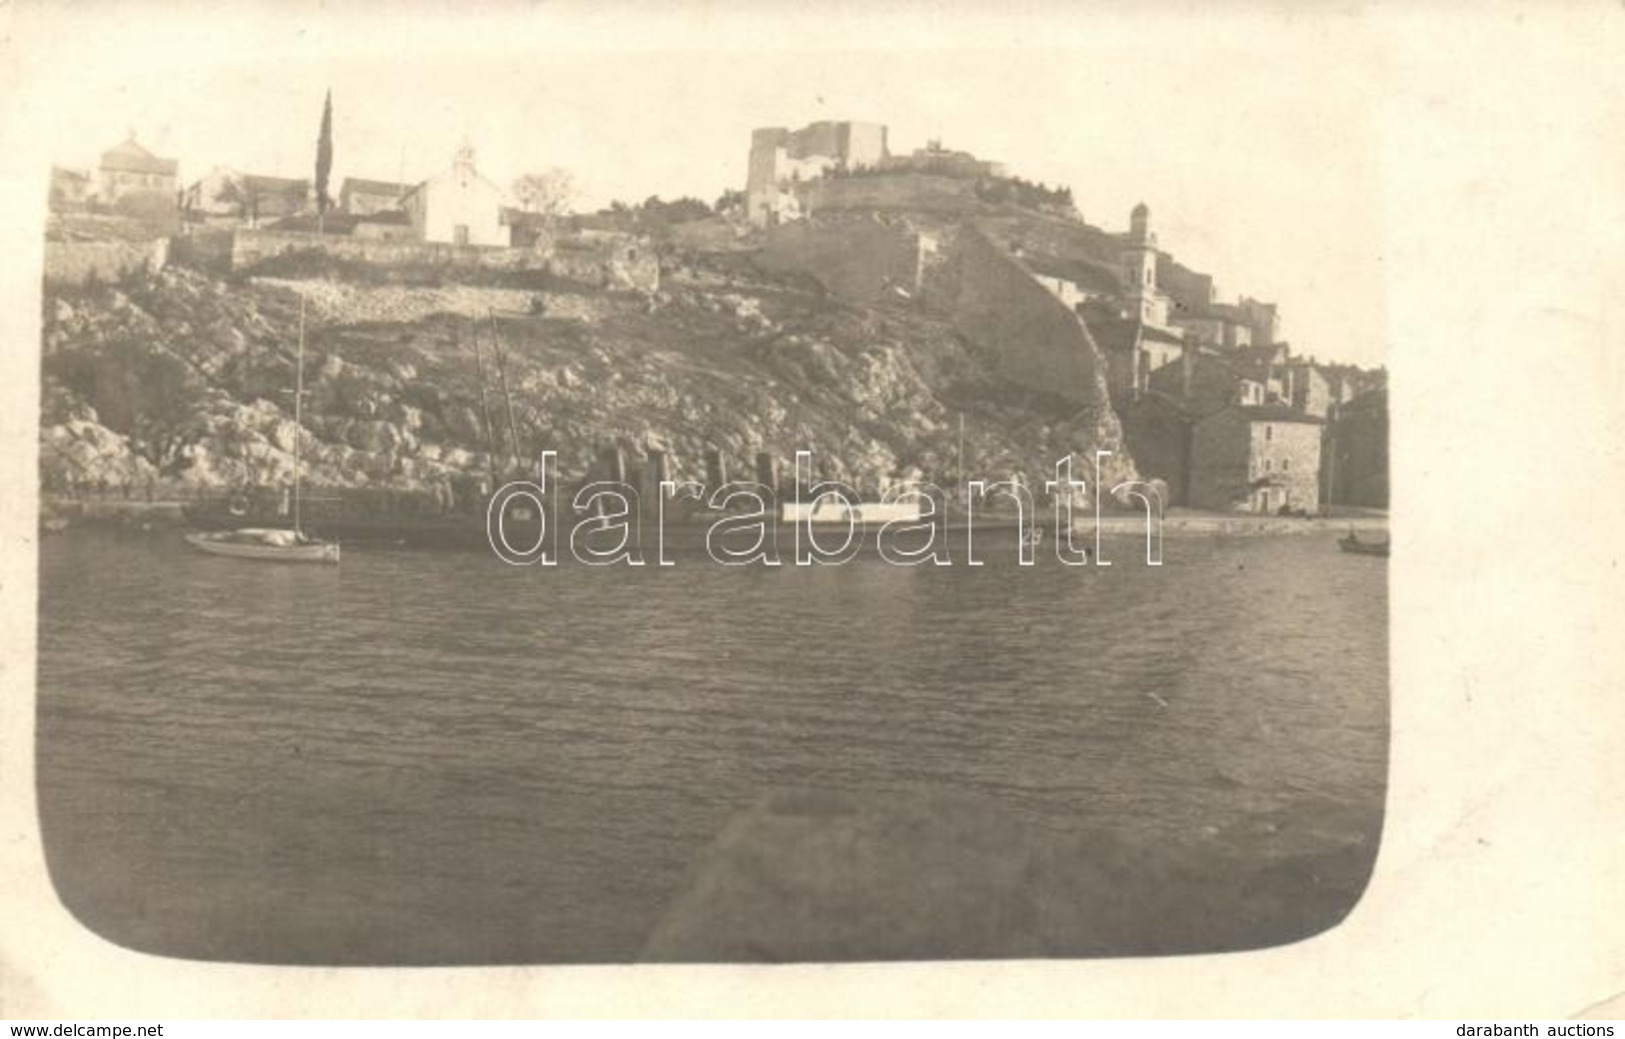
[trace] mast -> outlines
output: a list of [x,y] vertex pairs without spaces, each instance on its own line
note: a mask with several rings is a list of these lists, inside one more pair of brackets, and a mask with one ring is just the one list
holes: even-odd
[[1329,420],[1327,426],[1326,446],[1329,456],[1327,462],[1327,499],[1324,514],[1328,517],[1333,515],[1335,500],[1336,457],[1336,440],[1335,423],[1339,405],[1334,402],[1329,409]]
[[517,470],[521,464],[521,455],[519,446],[515,416],[506,374],[505,355],[497,328],[494,310],[489,312],[489,318],[493,339],[493,349],[499,376],[499,384],[503,394],[509,434],[510,449],[513,467]]
[[294,457],[294,474],[292,499],[294,532],[297,536],[301,534],[301,457],[304,341],[305,335],[305,299],[301,293],[300,299],[296,364]]
[[953,492],[956,498],[964,491],[964,449],[965,435],[964,414],[961,410],[958,415],[958,436],[956,460],[956,481]]
[[487,450],[488,463],[493,483],[492,490],[496,490],[497,474],[493,440],[493,425],[486,388],[486,380],[481,352],[478,342],[477,325],[470,336],[475,357],[481,407],[484,420],[485,445]]

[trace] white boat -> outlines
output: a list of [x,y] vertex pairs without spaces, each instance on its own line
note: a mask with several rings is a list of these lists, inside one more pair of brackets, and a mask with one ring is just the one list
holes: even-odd
[[273,561],[331,563],[339,563],[340,549],[336,542],[311,539],[292,529],[242,528],[237,530],[194,533],[186,535],[186,540],[195,547],[208,553],[238,558]]
[[250,527],[231,530],[192,533],[185,536],[187,542],[200,550],[213,554],[237,558],[268,561],[338,563],[341,557],[338,542],[309,538],[301,529],[301,490],[300,473],[302,421],[304,331],[304,300],[301,296],[296,364],[294,456],[291,529]]

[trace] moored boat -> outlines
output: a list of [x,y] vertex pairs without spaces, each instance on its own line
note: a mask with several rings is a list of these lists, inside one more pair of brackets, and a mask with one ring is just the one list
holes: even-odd
[[1351,530],[1348,536],[1339,540],[1338,544],[1343,551],[1358,554],[1362,554],[1386,557],[1390,554],[1390,539],[1379,541],[1362,541],[1355,532]]
[[[301,296],[294,396],[294,427],[292,509],[292,528],[248,526],[186,534],[185,541],[202,551],[227,557],[265,561],[338,563],[340,556],[338,543],[310,537],[303,530],[301,518],[300,448],[302,428],[305,306]],[[237,516],[240,510],[233,508],[229,511]]]
[[200,550],[213,554],[237,558],[270,561],[329,563],[339,563],[340,551],[338,543],[309,538],[294,530],[266,528],[241,528],[234,530],[190,533],[185,536],[187,542]]

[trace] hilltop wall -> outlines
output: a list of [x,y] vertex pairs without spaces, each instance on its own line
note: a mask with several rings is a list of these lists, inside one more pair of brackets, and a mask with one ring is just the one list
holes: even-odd
[[491,247],[457,246],[443,243],[361,238],[300,232],[243,228],[235,232],[231,254],[231,265],[234,270],[248,269],[276,256],[310,250],[318,250],[333,258],[379,265],[429,264],[469,269],[518,270],[540,268],[549,253],[544,249],[508,249]]
[[979,210],[983,205],[975,196],[975,181],[923,174],[906,173],[868,176],[826,178],[803,182],[797,190],[804,212],[815,217],[825,213],[850,210],[883,210],[953,214]]

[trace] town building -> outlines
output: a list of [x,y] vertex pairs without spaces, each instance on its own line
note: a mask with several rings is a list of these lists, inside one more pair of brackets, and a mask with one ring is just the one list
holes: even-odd
[[[1188,342],[1180,335],[1142,320],[1137,317],[1102,316],[1085,309],[1085,322],[1106,360],[1108,388],[1114,403],[1132,399],[1152,388],[1152,381],[1157,372],[1177,371],[1187,351]],[[1186,379],[1175,375],[1171,385],[1165,380],[1161,391],[1174,394],[1181,393]]]
[[1385,509],[1389,506],[1388,407],[1386,387],[1379,387],[1332,407],[1325,430],[1323,488],[1325,500],[1334,505],[1342,504]]
[[89,171],[53,166],[50,171],[49,190],[49,206],[52,211],[76,210],[85,208],[92,199],[94,192],[94,182]]
[[1333,401],[1330,382],[1318,366],[1309,361],[1297,360],[1290,363],[1291,405],[1299,412],[1321,418],[1327,418]]
[[1011,250],[1038,282],[1066,305],[1074,309],[1116,299],[1120,292],[1120,285],[1113,271],[1107,267],[1078,260],[1027,252],[1017,245]]
[[97,202],[104,206],[117,207],[127,202],[134,208],[175,208],[177,203],[177,162],[173,159],[158,157],[137,142],[132,133],[124,142],[102,153],[97,171],[96,182]]
[[820,121],[794,131],[782,127],[760,128],[752,132],[746,190],[747,219],[758,228],[798,217],[801,207],[793,189],[797,182],[815,179],[834,168],[879,167],[887,157],[887,129],[884,125],[853,122]]
[[1283,510],[1316,511],[1320,501],[1320,460],[1323,421],[1279,404],[1252,405],[1234,404],[1194,422],[1191,433],[1188,499],[1196,507],[1274,514]]
[[446,171],[417,185],[405,194],[401,206],[407,214],[416,238],[423,241],[476,246],[509,246],[511,232],[502,219],[504,201],[503,190],[476,170],[473,150],[466,142],[456,151],[452,166]]
[[189,221],[212,224],[260,226],[313,210],[314,196],[311,180],[241,173],[228,167],[217,167],[207,175],[187,187],[182,196],[182,208]]

